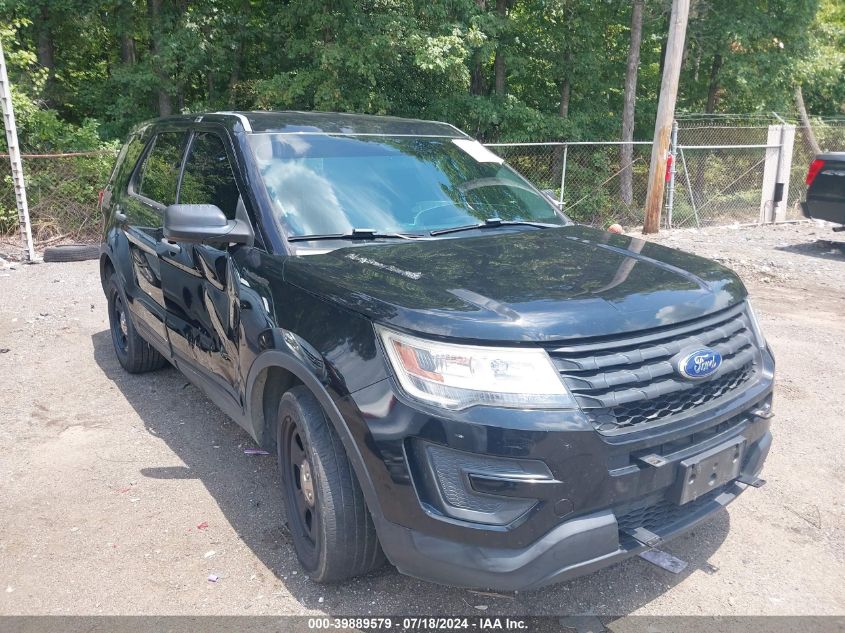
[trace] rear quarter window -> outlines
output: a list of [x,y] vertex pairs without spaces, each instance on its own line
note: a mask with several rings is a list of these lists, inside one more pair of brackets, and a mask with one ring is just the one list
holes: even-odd
[[129,179],[143,151],[145,144],[138,134],[131,136],[124,146],[117,159],[115,171],[112,177],[112,186],[115,192],[121,195],[125,193],[128,186]]

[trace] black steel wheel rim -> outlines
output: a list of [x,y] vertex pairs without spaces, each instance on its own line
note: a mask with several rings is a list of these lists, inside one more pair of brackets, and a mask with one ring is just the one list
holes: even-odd
[[308,452],[304,432],[289,416],[285,421],[284,443],[282,449],[286,459],[284,476],[288,500],[288,520],[291,527],[300,537],[299,543],[307,547],[310,555],[316,555],[319,542],[319,505],[313,477],[314,470]]
[[118,293],[115,293],[112,308],[112,333],[115,346],[121,353],[126,353],[128,344],[128,319],[122,299]]

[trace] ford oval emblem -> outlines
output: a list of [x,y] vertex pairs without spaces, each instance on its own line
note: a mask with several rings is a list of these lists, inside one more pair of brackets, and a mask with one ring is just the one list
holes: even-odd
[[712,349],[706,348],[702,348],[681,356],[676,365],[677,371],[684,377],[692,380],[705,378],[714,374],[719,368],[722,362],[722,358],[720,353]]

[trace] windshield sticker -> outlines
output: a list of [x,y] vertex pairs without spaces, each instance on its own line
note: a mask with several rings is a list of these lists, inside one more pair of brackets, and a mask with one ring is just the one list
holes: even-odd
[[502,164],[504,159],[496,155],[479,142],[475,140],[465,139],[452,139],[453,143],[477,161],[481,163],[491,163]]
[[392,265],[385,264],[356,254],[347,254],[346,257],[351,260],[361,263],[366,264],[385,270],[401,275],[410,279],[417,280],[422,277],[422,273],[404,270]]

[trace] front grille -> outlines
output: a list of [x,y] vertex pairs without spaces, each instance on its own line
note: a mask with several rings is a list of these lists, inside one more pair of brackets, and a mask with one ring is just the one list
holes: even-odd
[[612,429],[631,427],[670,417],[689,410],[711,401],[718,399],[748,381],[753,376],[753,370],[747,367],[727,374],[703,384],[696,385],[693,389],[669,394],[652,400],[640,401],[612,409],[612,414],[615,418]]
[[623,532],[630,532],[641,526],[653,532],[667,529],[690,516],[714,500],[732,484],[726,484],[720,487],[710,491],[690,502],[683,505],[679,505],[668,500],[664,499],[655,504],[632,510],[617,518],[619,530]]
[[[599,431],[606,434],[624,433],[667,421],[678,415],[724,397],[754,377],[759,352],[743,305],[683,325],[625,338],[621,337],[577,344],[548,350],[569,389]],[[675,355],[704,345],[716,350],[722,355],[722,365],[714,377],[703,381],[691,381],[678,375],[672,361]]]

